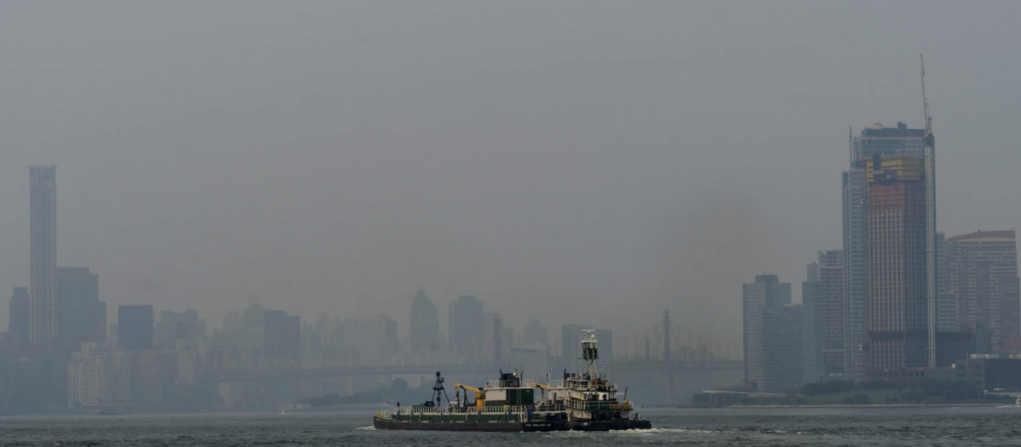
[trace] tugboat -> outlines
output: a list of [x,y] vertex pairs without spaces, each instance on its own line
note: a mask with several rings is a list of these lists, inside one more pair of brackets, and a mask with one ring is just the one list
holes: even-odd
[[[546,385],[530,382],[523,384],[518,372],[508,373],[500,372],[500,380],[492,382],[487,381],[481,389],[455,382],[455,401],[449,401],[444,386],[444,379],[438,371],[432,397],[428,402],[405,409],[398,408],[376,414],[372,423],[376,429],[401,430],[497,431],[518,432],[563,431],[600,431],[638,429],[651,429],[651,422],[640,417],[634,410],[633,404],[626,400],[626,391],[622,400],[617,399],[617,387],[609,382],[607,377],[597,369],[595,362],[598,358],[598,342],[591,330],[587,330],[587,337],[581,342],[588,369],[582,373],[564,373],[564,381],[550,381],[548,377]],[[539,402],[535,401],[535,388],[542,390]],[[467,398],[469,392],[474,394],[474,399]]]

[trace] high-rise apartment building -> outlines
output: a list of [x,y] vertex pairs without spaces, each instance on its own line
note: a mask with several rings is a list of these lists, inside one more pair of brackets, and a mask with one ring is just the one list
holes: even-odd
[[1004,339],[1021,335],[1021,306],[1019,296],[1016,239],[1014,231],[984,231],[953,237],[946,240],[948,263],[947,292],[956,297],[958,325],[961,329],[987,331],[991,337],[991,348],[995,350]]
[[791,287],[789,283],[779,283],[777,275],[757,275],[755,283],[743,285],[743,342],[745,365],[745,382],[753,389],[770,392],[785,392],[800,385],[804,379],[803,352],[803,319],[801,306],[791,306]]
[[440,340],[438,310],[434,304],[423,291],[418,291],[412,301],[410,317],[409,348],[413,351],[438,351]]
[[15,287],[9,305],[9,316],[7,337],[16,347],[22,347],[28,344],[30,340],[30,299],[27,287]]
[[48,347],[59,335],[59,308],[54,297],[55,287],[56,255],[56,165],[30,166],[30,293],[30,313],[31,343]]
[[60,315],[60,337],[62,346],[69,352],[80,350],[82,342],[106,342],[107,316],[106,303],[99,301],[99,284],[98,275],[90,272],[89,268],[85,267],[79,268],[61,267],[56,269],[55,280],[55,297],[61,310]]
[[869,219],[868,204],[867,161],[872,159],[874,155],[887,156],[899,155],[923,158],[925,130],[919,129],[908,129],[904,123],[898,123],[896,128],[886,128],[877,123],[863,130],[859,136],[850,139],[849,169],[842,174],[843,263],[844,285],[844,375],[846,380],[865,381],[870,344],[868,324],[869,318],[869,248],[868,229]]
[[927,297],[927,237],[925,170],[923,158],[909,154],[882,155],[877,153],[866,161],[868,221],[868,320],[869,340],[867,378],[884,379],[921,376],[919,369],[929,366],[928,302]]
[[154,327],[154,313],[152,305],[120,305],[118,308],[118,346],[128,350],[147,349],[151,349],[153,345]]

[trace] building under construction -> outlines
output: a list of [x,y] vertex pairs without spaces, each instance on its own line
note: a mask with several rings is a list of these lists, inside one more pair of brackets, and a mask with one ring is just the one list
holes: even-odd
[[888,155],[874,154],[866,163],[866,177],[868,186],[869,282],[869,325],[868,378],[878,379],[920,375],[919,368],[928,367],[928,304],[926,296],[926,250],[925,177],[924,160],[914,154]]
[[[921,129],[909,129],[905,123],[899,123],[894,127],[886,127],[878,122],[864,129],[850,141],[850,168],[842,174],[843,204],[843,244],[844,344],[844,380],[864,381],[871,364],[870,355],[871,316],[877,316],[869,304],[870,290],[870,218],[869,197],[871,184],[875,182],[874,166],[869,165],[878,156],[880,169],[884,158],[889,164],[899,157],[920,160],[924,158],[923,141],[925,131]],[[889,187],[880,187],[875,192],[888,192]],[[880,174],[884,183],[888,180],[888,174]]]

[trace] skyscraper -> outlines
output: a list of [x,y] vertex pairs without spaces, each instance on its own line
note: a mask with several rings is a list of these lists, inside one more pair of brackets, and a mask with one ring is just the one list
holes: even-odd
[[56,261],[56,165],[30,166],[30,283],[31,288],[30,307],[30,342],[47,347],[59,336],[58,329],[59,308],[54,298]]
[[757,275],[755,283],[743,285],[743,344],[745,364],[745,382],[754,389],[771,392],[785,392],[801,384],[804,378],[803,353],[803,319],[801,306],[791,306],[791,288],[789,283],[779,283],[777,275]]
[[106,342],[106,326],[107,314],[106,303],[99,301],[99,289],[98,274],[90,273],[89,268],[77,268],[61,267],[56,269],[55,280],[55,291],[54,296],[60,305],[61,311],[59,320],[61,345],[70,352],[80,350],[82,342]]
[[870,345],[868,324],[869,310],[867,305],[869,296],[868,259],[869,255],[867,162],[875,155],[885,156],[896,155],[916,156],[920,159],[924,156],[923,139],[926,131],[919,129],[908,129],[904,123],[898,123],[896,128],[886,128],[877,123],[861,131],[861,136],[850,138],[849,169],[842,173],[842,191],[844,302],[844,364],[846,380],[861,381],[866,379],[867,356]]
[[957,298],[958,324],[963,329],[979,328],[989,332],[994,350],[1005,338],[1021,336],[1021,305],[1019,297],[1016,241],[1014,231],[984,231],[953,237],[946,240],[949,276],[947,282],[948,292]]
[[888,379],[919,376],[917,369],[929,366],[929,349],[927,283],[927,228],[924,160],[916,155],[908,154],[883,155],[876,153],[866,161],[866,175],[868,187],[868,304],[868,319],[869,341],[867,377],[874,379]]
[[27,287],[14,287],[13,294],[9,306],[8,336],[17,347],[22,347],[28,344],[30,337],[30,299]]
[[282,310],[265,310],[264,315],[264,335],[263,352],[265,357],[299,359],[301,352],[301,325],[299,316],[288,316],[287,312]]
[[123,348],[131,350],[140,349],[151,349],[153,344],[154,326],[154,313],[152,305],[120,305],[118,308],[118,345]]
[[410,316],[410,339],[409,344],[411,350],[434,351],[438,350],[440,340],[438,311],[436,307],[433,303],[423,291],[418,291],[412,301]]
[[491,327],[490,320],[485,318],[484,306],[482,301],[478,300],[475,296],[461,296],[455,301],[450,303],[448,309],[448,332],[449,342],[453,350],[463,355],[481,353],[485,339],[479,340]]

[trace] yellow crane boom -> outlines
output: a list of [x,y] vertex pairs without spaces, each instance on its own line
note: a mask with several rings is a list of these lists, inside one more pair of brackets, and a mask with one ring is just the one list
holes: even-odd
[[[476,397],[476,408],[481,409],[485,408],[485,392],[477,388],[455,382],[455,389],[459,388],[468,391],[475,393]],[[467,396],[465,396],[466,402],[467,400]]]
[[536,383],[538,382],[531,381],[528,386],[531,387],[537,387],[547,391],[551,388],[547,385]]

